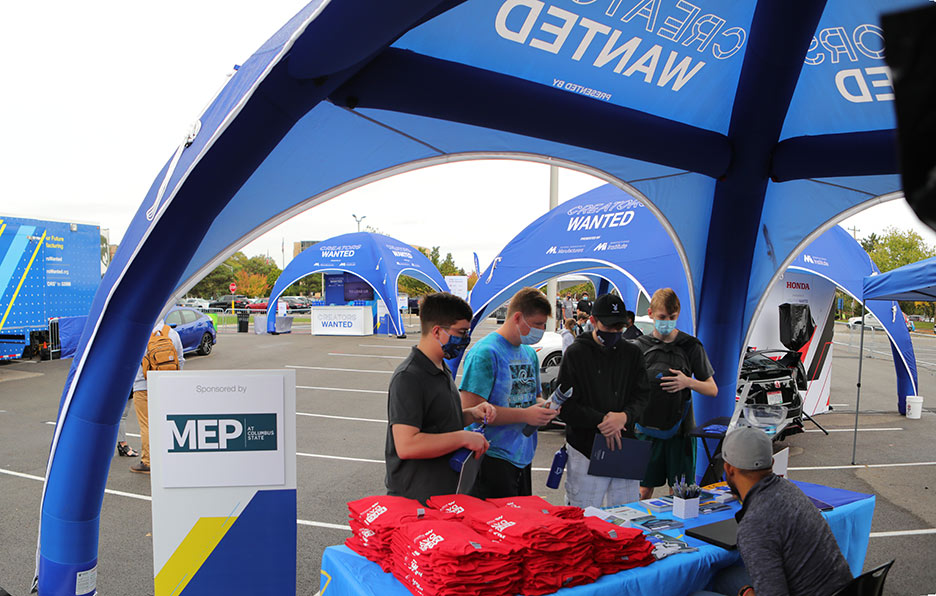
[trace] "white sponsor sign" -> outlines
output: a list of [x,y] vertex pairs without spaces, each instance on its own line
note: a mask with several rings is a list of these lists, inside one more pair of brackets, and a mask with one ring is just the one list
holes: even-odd
[[408,294],[397,294],[397,303],[398,309],[403,310],[407,310],[409,306],[409,298]]
[[451,293],[466,300],[468,299],[468,276],[445,276],[445,279],[449,287]]
[[343,335],[360,336],[373,334],[373,312],[370,306],[328,306],[326,307],[313,307],[311,311],[313,335]]
[[[149,372],[148,384],[150,438],[154,573],[158,575],[195,526],[202,519],[236,519],[259,490],[296,490],[295,370],[228,370],[223,371],[177,371]],[[157,594],[169,593],[157,587]],[[294,516],[296,512],[282,512]]]

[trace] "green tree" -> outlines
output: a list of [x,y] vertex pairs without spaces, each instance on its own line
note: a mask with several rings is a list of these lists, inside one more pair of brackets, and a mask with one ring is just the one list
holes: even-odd
[[[936,255],[936,249],[926,243],[920,235],[914,230],[904,230],[894,227],[888,227],[879,239],[873,234],[862,242],[863,248],[868,240],[867,245],[874,250],[868,251],[871,258],[883,273]],[[920,314],[930,316],[932,312],[932,303],[901,302],[900,307],[903,312],[910,314]]]

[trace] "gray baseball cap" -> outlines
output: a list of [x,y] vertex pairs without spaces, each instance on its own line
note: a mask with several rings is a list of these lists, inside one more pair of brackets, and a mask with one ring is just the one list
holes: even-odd
[[763,470],[772,468],[773,452],[771,440],[764,431],[751,427],[741,427],[733,430],[728,433],[722,445],[722,454],[724,461],[739,469],[746,470]]

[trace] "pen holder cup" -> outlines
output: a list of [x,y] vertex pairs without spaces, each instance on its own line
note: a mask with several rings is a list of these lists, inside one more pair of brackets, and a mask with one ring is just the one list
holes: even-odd
[[673,497],[673,515],[678,518],[685,519],[697,518],[699,514],[699,497],[688,499]]

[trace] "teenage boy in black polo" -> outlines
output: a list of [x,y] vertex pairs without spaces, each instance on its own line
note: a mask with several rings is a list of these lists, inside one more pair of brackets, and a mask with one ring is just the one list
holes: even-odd
[[466,425],[485,420],[489,423],[495,419],[496,411],[490,404],[484,403],[462,410],[459,392],[444,361],[462,353],[468,345],[472,310],[463,299],[448,293],[437,293],[426,296],[420,305],[421,339],[391,377],[388,395],[388,422],[385,455],[387,473],[385,483],[389,494],[426,501],[430,496],[455,493],[459,476],[448,465],[453,452],[463,447],[471,449],[478,458],[488,449],[488,442],[481,433],[462,430]]

